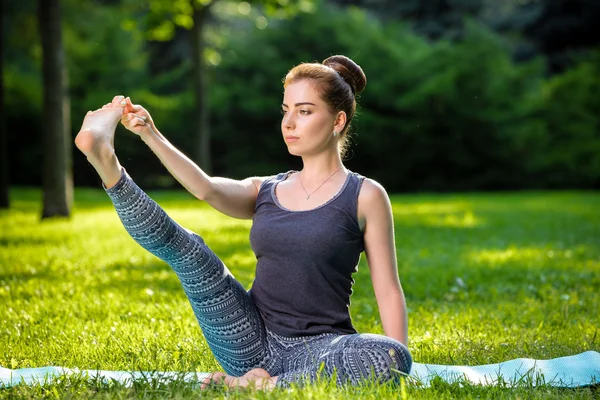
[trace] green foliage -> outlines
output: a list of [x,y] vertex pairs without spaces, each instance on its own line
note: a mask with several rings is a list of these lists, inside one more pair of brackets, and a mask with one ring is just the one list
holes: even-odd
[[[320,61],[333,54],[346,54],[359,63],[367,74],[368,84],[359,101],[359,109],[355,121],[347,166],[383,183],[389,191],[490,189],[507,188],[594,188],[600,185],[598,94],[600,70],[598,56],[583,58],[577,66],[559,75],[546,78],[543,59],[521,64],[513,62],[505,38],[472,21],[464,24],[460,40],[428,41],[397,21],[382,21],[354,6],[341,10],[324,2],[282,1],[217,1],[212,9],[214,18],[206,32],[211,131],[215,174],[240,178],[252,175],[267,175],[301,166],[299,160],[288,155],[280,133],[281,79],[292,66],[304,61]],[[181,150],[190,155],[193,148],[194,100],[190,76],[192,66],[186,25],[176,17],[190,12],[189,4],[124,0],[115,5],[85,1],[64,0],[65,44],[69,61],[73,133],[77,130],[86,111],[100,107],[117,94],[125,94],[149,109],[160,130]],[[32,6],[12,2],[5,73],[8,133],[26,131],[29,135],[9,134],[13,183],[39,184],[40,141],[30,139],[42,135],[44,122],[39,119],[41,110],[40,55]],[[169,186],[174,182],[153,155],[134,136],[121,130],[117,136],[117,153],[125,166],[144,183],[154,186]],[[76,184],[98,184],[97,177],[77,150],[74,159]],[[166,19],[174,23],[173,37],[167,42],[148,41],[149,32]]]
[[[412,33],[406,26],[381,23],[356,8],[343,13],[324,5],[318,13],[301,15],[244,38],[232,39],[231,51],[224,54],[215,82],[223,89],[212,91],[215,128],[223,156],[220,167],[237,177],[251,169],[257,160],[248,158],[246,148],[253,147],[254,153],[269,160],[270,166],[290,164],[275,127],[277,122],[275,116],[281,97],[281,84],[274,76],[282,77],[292,65],[305,61],[319,61],[332,54],[345,54],[356,60],[367,74],[368,84],[360,99],[360,109],[354,124],[356,147],[349,165],[356,165],[360,171],[379,180],[393,190],[484,189],[506,187],[523,187],[531,184],[525,175],[526,151],[518,147],[522,135],[544,129],[538,113],[542,104],[542,62],[514,65],[499,37],[472,22],[467,26],[464,40],[457,43],[442,41],[432,43]],[[244,124],[219,123],[234,114]],[[229,149],[226,144],[235,142],[242,145],[236,149]]]
[[[68,9],[64,16],[65,21],[64,40],[69,63],[68,65],[71,90],[72,108],[75,120],[80,122],[86,111],[98,108],[111,100],[114,95],[133,92],[148,83],[147,66],[148,59],[143,47],[145,43],[139,32],[133,32],[122,29],[122,25],[125,20],[117,7],[99,7],[91,3],[81,3],[77,9]],[[86,15],[85,20],[80,17]]]
[[153,0],[149,1],[131,0],[122,0],[123,5],[135,15],[142,18],[128,18],[126,25],[129,29],[145,31],[148,41],[170,41],[175,38],[178,27],[189,31],[194,25],[193,10],[220,9],[216,12],[220,18],[225,14],[229,16],[247,15],[253,7],[262,7],[266,14],[278,18],[289,18],[303,12],[312,12],[315,8],[314,0],[250,0],[246,1],[228,0]]
[[[482,364],[499,362],[519,357],[550,358],[599,349],[600,251],[598,240],[599,194],[579,192],[532,192],[522,193],[443,195],[405,195],[392,197],[400,275],[409,310],[409,347],[416,362],[444,364]],[[127,235],[105,194],[100,190],[76,190],[73,218],[69,220],[38,221],[41,191],[21,189],[11,191],[12,210],[0,211],[0,367],[21,368],[55,365],[84,369],[207,371],[220,369],[206,344],[178,280],[168,266],[139,247]],[[401,389],[393,385],[372,385],[360,388],[338,388],[325,380],[314,387],[263,394],[214,388],[206,393],[179,381],[168,384],[138,384],[131,388],[88,381],[82,376],[39,387],[22,386],[0,391],[0,398],[192,398],[325,398],[372,399],[399,398]],[[248,242],[250,222],[227,218],[183,192],[165,191],[149,193],[177,221],[201,235],[247,289],[252,283],[256,262]],[[516,389],[435,382],[432,388],[424,389],[409,380],[406,388],[407,398],[572,398],[591,399],[598,394],[597,387],[572,390],[530,387],[535,382],[525,381]],[[359,332],[383,332],[364,256],[358,269],[350,311]]]
[[364,112],[358,126],[369,131],[365,140],[372,154],[389,154],[374,165],[377,175],[385,176],[386,181],[399,183],[398,189],[486,189],[510,186],[519,187],[525,184],[517,178],[522,164],[513,162],[519,155],[513,143],[523,133],[538,129],[539,123],[534,113],[540,105],[539,87],[541,64],[513,65],[499,38],[472,23],[467,29],[464,40],[457,43],[441,41],[432,44],[411,35],[408,31],[388,30],[386,34],[397,39],[396,43],[388,41],[383,48],[372,47],[372,60],[377,62],[364,67],[378,81],[365,91],[362,101]]
[[538,180],[548,187],[568,186],[573,187],[589,187],[600,182],[600,95],[600,52],[592,58],[582,62],[574,68],[560,75],[554,76],[544,84],[545,106],[542,115],[547,127],[546,134],[532,145],[536,149],[531,167],[538,175]]
[[478,18],[486,8],[485,2],[481,0],[434,0],[426,2],[418,0],[406,0],[402,1],[390,0],[332,0],[331,3],[354,5],[365,9],[376,14],[380,18],[387,21],[400,20],[409,22],[412,30],[420,35],[433,39],[446,38],[457,38],[462,35],[463,25],[465,17]]

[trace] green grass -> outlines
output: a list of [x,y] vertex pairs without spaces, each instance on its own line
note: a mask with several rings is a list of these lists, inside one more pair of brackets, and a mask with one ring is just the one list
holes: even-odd
[[[600,348],[600,192],[527,192],[517,193],[392,196],[399,270],[409,309],[409,347],[416,362],[444,364],[478,364],[499,362],[520,357],[547,359]],[[124,231],[106,195],[100,190],[78,189],[72,219],[39,221],[41,193],[35,189],[16,189],[11,192],[12,208],[0,212],[0,365],[11,369],[55,365],[84,369],[206,371],[219,369],[205,342],[175,275],[169,267],[137,246]],[[0,397],[35,398],[217,397],[238,398],[399,398],[402,389],[388,385],[360,388],[338,388],[326,382],[309,388],[261,393],[215,389],[203,392],[178,380],[169,384],[138,384],[131,388],[90,382],[76,376],[42,387],[18,386],[0,391]],[[184,192],[149,193],[181,224],[200,233],[246,288],[252,283],[255,260],[247,239],[250,222],[226,218]],[[532,388],[529,381],[516,388],[437,383],[427,390],[408,384],[405,394],[410,398],[593,398],[599,394],[598,388],[568,390],[546,387]],[[382,333],[367,267],[362,257],[352,300],[352,317],[358,331]]]

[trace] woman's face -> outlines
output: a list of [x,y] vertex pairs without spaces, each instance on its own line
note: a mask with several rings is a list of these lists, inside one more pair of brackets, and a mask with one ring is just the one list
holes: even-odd
[[317,154],[323,151],[337,150],[337,140],[333,135],[335,123],[335,117],[331,112],[328,106],[321,98],[309,80],[302,80],[290,84],[285,88],[282,109],[283,116],[281,126],[283,137],[289,152],[293,155],[301,156]]

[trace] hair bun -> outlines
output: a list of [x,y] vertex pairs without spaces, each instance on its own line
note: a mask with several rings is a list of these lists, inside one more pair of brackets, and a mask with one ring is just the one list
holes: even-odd
[[330,67],[337,71],[341,76],[350,86],[354,94],[356,95],[363,91],[367,82],[366,76],[360,66],[355,63],[354,61],[347,57],[342,55],[335,55],[329,57],[322,62],[322,64]]

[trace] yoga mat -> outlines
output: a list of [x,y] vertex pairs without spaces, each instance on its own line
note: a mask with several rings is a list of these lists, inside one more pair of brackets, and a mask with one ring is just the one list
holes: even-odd
[[[571,388],[600,384],[600,352],[588,351],[580,354],[546,360],[537,360],[526,358],[520,358],[499,363],[475,366],[459,366],[413,363],[410,381],[427,388],[433,379],[437,378],[450,383],[457,382],[469,382],[480,385],[489,386],[500,384],[508,386],[517,386],[523,384],[529,386],[550,385],[548,386]],[[62,367],[49,366],[38,368],[10,369],[0,367],[0,388],[21,384],[29,385],[48,384],[59,378],[71,375],[79,375],[109,383],[113,381],[128,385],[135,381],[150,381],[159,380],[167,383],[173,380],[183,379],[187,381],[196,382],[208,377],[208,373],[158,372],[136,372],[70,369]]]
[[505,383],[509,386],[517,386],[523,384],[534,386],[545,385],[570,388],[600,384],[600,353],[593,351],[588,351],[579,354],[546,360],[538,360],[527,358],[519,358],[499,363],[474,366],[456,366],[413,363],[410,375],[427,387],[436,376],[447,382],[466,381],[476,384],[487,386]]

